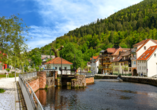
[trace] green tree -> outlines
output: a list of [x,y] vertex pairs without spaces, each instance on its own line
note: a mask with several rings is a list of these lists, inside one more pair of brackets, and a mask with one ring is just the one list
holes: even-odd
[[60,57],[62,54],[62,58],[63,58],[73,63],[73,66],[77,67],[75,68],[81,67],[82,57],[82,52],[76,48],[75,47],[72,43],[67,43],[64,47],[60,52]]
[[23,35],[27,33],[28,27],[23,23],[22,19],[20,19],[16,16],[12,15],[14,16],[8,17],[10,18],[0,17],[0,52],[1,50],[0,57],[1,58],[0,61],[3,63],[10,63],[15,67],[19,67],[19,65],[18,64],[23,61],[22,54],[27,47],[27,45],[25,43],[26,40],[24,36]]

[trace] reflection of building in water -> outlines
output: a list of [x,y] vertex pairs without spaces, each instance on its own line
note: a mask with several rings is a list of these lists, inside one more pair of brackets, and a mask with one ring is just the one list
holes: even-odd
[[[71,94],[70,93],[69,90],[65,89],[67,90],[64,90],[64,93],[62,92],[63,90],[61,92],[61,87],[51,87],[53,88],[49,88],[46,90],[38,90],[36,93],[37,96],[39,100],[43,106],[44,109],[47,110],[45,109],[50,109],[55,110],[53,109],[62,110],[66,110],[67,108],[68,107],[73,109],[75,108],[74,105],[77,105],[78,101],[77,100],[77,95],[75,94],[73,95]],[[80,89],[79,91],[84,91],[84,89]],[[64,95],[67,94],[67,97]],[[69,97],[69,93],[70,95]]]

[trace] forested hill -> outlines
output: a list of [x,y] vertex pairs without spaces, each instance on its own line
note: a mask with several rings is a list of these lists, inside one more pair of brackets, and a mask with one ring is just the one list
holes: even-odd
[[157,0],[145,0],[137,4],[121,10],[115,13],[109,17],[105,19],[97,19],[96,23],[93,22],[88,25],[81,26],[81,27],[76,29],[69,32],[63,36],[59,37],[51,44],[49,44],[39,49],[42,53],[43,54],[50,54],[49,51],[51,47],[52,44],[54,48],[58,48],[62,45],[64,45],[64,49],[60,52],[64,58],[72,62],[73,62],[73,55],[77,53],[76,57],[79,58],[78,62],[81,61],[83,62],[79,64],[77,63],[78,68],[80,66],[84,67],[86,64],[90,59],[93,55],[98,55],[101,50],[104,49],[111,47],[115,47],[120,46],[126,48],[128,48],[134,44],[144,39],[148,38],[157,39]]

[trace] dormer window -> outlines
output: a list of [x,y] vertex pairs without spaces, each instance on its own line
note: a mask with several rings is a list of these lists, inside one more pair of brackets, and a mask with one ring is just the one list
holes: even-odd
[[146,50],[146,46],[144,46],[144,50]]
[[154,53],[154,57],[156,57],[156,53]]

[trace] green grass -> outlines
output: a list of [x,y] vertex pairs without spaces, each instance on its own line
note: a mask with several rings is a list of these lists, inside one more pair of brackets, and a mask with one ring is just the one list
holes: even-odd
[[[9,73],[9,78],[15,77],[15,74]],[[5,78],[6,76],[6,74],[0,74],[0,78]],[[16,73],[16,77],[20,76],[19,75],[19,73]]]
[[4,93],[6,91],[4,89],[0,89],[0,93]]

